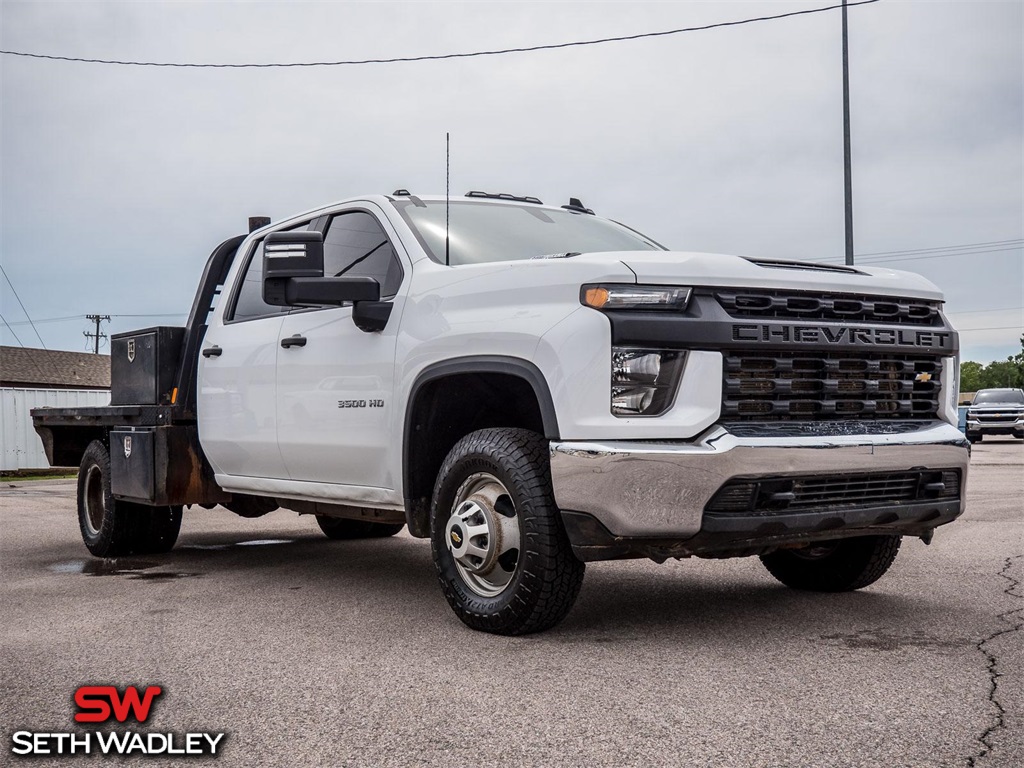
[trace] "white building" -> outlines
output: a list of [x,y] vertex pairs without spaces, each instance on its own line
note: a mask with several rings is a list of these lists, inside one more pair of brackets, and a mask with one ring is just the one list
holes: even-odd
[[110,356],[84,353],[16,347],[0,346],[0,471],[48,468],[42,444],[32,425],[30,410],[37,407],[105,406],[110,400]]

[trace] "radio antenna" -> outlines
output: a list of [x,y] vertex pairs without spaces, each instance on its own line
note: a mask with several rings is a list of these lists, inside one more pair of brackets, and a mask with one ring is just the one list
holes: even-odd
[[450,266],[449,241],[449,220],[450,198],[450,134],[446,131],[446,211],[445,252],[445,262],[446,266]]

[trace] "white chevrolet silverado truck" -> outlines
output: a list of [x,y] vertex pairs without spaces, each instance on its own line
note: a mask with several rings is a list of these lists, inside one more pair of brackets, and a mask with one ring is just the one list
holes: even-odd
[[85,545],[98,557],[169,551],[177,538],[183,507],[223,505],[246,518],[283,508],[313,515],[332,539],[386,537],[406,527],[412,536],[429,539],[444,595],[460,619],[474,629],[507,635],[549,629],[568,613],[580,589],[586,562],[612,559],[758,556],[773,576],[792,588],[839,592],[871,585],[891,566],[903,535],[924,539],[963,512],[969,446],[957,427],[958,337],[942,313],[942,295],[932,283],[908,272],[669,250],[631,228],[595,215],[578,201],[551,207],[534,198],[473,192],[461,197],[419,197],[401,190],[341,202],[278,222],[259,220],[212,252],[186,327],[159,327],[121,334],[112,339],[112,401],[110,407],[35,410],[35,424],[53,465],[79,465],[78,514]]

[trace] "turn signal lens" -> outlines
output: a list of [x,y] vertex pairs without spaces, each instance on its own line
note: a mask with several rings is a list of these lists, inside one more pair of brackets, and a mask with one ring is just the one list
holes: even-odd
[[609,285],[583,285],[581,291],[581,303],[592,308],[603,310],[634,309],[667,310],[683,311],[688,304],[692,288],[675,286]]
[[583,303],[588,306],[598,309],[604,307],[607,302],[609,297],[608,289],[601,287],[584,288]]

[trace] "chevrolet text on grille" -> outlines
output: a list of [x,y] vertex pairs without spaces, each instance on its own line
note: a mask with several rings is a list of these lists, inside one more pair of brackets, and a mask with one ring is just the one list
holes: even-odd
[[836,344],[925,347],[930,348],[951,348],[952,332],[901,329],[863,328],[848,326],[823,326],[760,324],[733,324],[732,329],[733,341],[772,342],[822,344]]

